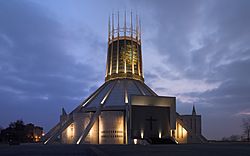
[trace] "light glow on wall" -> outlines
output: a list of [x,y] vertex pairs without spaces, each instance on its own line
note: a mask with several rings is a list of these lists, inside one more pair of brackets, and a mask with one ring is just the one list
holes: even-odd
[[138,144],[138,140],[137,139],[133,139],[134,143],[134,144]]
[[89,135],[90,139],[91,139],[94,133],[94,125],[93,125],[89,132]]
[[159,138],[162,138],[162,134],[160,130],[159,133]]
[[176,127],[175,136],[176,140],[180,143],[187,143],[187,135],[188,135],[187,131],[180,123],[176,122]]
[[103,122],[100,116],[99,118],[99,143],[103,142],[102,141],[102,133],[104,129],[103,126],[104,128],[103,123]]
[[125,89],[125,102],[127,105],[128,101],[128,96],[127,89]]
[[187,136],[187,132],[185,128],[184,127],[183,128],[181,124],[177,123],[177,133],[178,133],[177,137],[179,138],[183,138]]
[[126,59],[124,62],[124,73],[126,73]]
[[68,139],[68,140],[72,140],[74,137],[75,129],[74,128],[74,124],[73,123],[69,126],[68,126],[66,134]]
[[142,129],[140,135],[141,135],[141,139],[145,138],[144,137],[144,133]]
[[174,130],[171,129],[170,132],[170,136],[173,137],[174,137],[173,134]]
[[124,125],[123,121],[124,123],[123,117],[124,116],[118,118],[118,123],[116,127],[117,130],[119,130],[123,131]]
[[119,144],[123,144],[124,138],[124,117],[122,116],[121,115],[118,119],[118,121],[116,127],[116,131],[120,132],[116,134],[120,136],[120,137],[117,138],[119,141],[118,140]]

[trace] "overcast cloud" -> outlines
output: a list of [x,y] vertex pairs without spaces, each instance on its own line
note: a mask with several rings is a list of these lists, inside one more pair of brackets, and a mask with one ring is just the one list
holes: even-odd
[[229,0],[200,1],[196,0],[183,1],[179,0],[170,1],[158,0],[146,1],[142,0],[136,1],[88,1],[48,0],[44,1],[20,0],[11,0],[9,1],[0,1],[0,125],[5,126],[11,121],[22,118],[25,122],[31,122],[43,126],[47,130],[53,126],[58,121],[61,108],[65,107],[68,112],[72,110],[83,100],[104,82],[107,41],[107,20],[110,13],[115,10],[136,10],[142,19],[143,33],[143,59],[145,82],[160,95],[169,95],[177,97],[177,111],[182,114],[190,114],[194,103],[198,113],[202,115],[204,135],[210,139],[217,139],[234,134],[241,134],[241,119],[250,115],[250,74],[249,70],[250,64],[250,1],[246,0],[233,1]]

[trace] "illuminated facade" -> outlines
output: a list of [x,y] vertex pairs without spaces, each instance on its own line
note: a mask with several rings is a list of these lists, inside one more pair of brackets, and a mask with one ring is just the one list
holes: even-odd
[[58,142],[68,144],[81,144],[85,143],[92,144],[120,144],[147,143],[149,139],[157,138],[162,140],[169,138],[179,143],[199,143],[207,141],[201,134],[201,116],[197,115],[195,111],[190,115],[179,115],[176,111],[176,97],[159,96],[144,83],[142,63],[141,36],[141,30],[140,21],[136,15],[134,18],[131,12],[128,23],[125,12],[123,21],[120,21],[119,12],[116,16],[112,14],[112,21],[109,20],[107,62],[106,66],[105,83],[101,86],[76,108],[71,113],[67,114],[63,108],[60,122],[47,133],[43,138],[45,144]]

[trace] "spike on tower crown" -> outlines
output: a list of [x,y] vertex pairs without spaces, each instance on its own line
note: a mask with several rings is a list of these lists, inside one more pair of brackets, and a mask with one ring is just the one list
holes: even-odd
[[[139,80],[143,82],[144,81],[142,69],[142,64],[141,41],[141,23],[137,15],[133,18],[132,11],[130,14],[130,22],[127,22],[127,18],[126,16],[127,12],[125,10],[123,18],[123,22],[120,21],[119,11],[116,15],[112,14],[112,19],[109,18],[108,31],[108,48],[107,61],[106,70],[105,81],[116,79],[122,79],[126,78]],[[117,20],[116,22],[115,17]]]

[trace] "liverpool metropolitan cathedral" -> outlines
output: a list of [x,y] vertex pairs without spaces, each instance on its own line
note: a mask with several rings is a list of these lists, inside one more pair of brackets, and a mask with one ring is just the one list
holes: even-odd
[[206,138],[202,136],[201,129],[201,116],[196,114],[194,106],[191,115],[181,115],[176,112],[176,97],[164,96],[159,96],[148,86],[144,82],[142,58],[141,24],[136,15],[133,19],[132,12],[128,22],[125,14],[121,23],[119,20],[119,12],[116,16],[112,15],[112,20],[109,21],[108,44],[105,82],[93,93],[69,114],[63,109],[60,117],[60,121],[43,137],[44,144],[58,143],[69,144],[142,144],[158,142],[165,143],[173,142],[178,143],[201,143],[206,142]]

